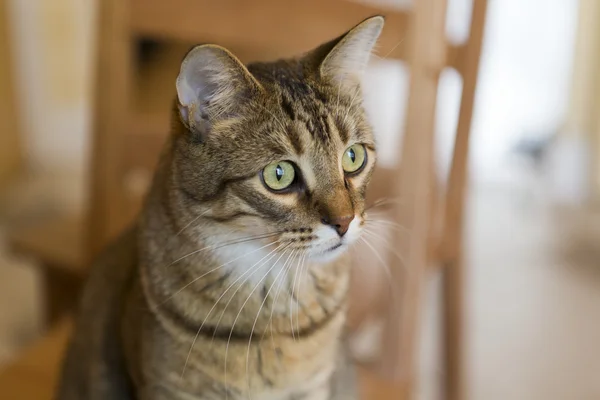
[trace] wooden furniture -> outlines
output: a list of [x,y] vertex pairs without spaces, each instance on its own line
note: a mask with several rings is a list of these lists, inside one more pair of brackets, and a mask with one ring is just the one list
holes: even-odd
[[42,400],[52,400],[60,372],[60,365],[73,323],[68,317],[58,323],[41,339],[26,349],[15,359],[6,366],[0,368],[0,390],[3,399]]
[[590,155],[591,160],[590,188],[590,205],[597,209],[600,204],[600,99],[598,93],[598,84],[600,77],[600,23],[600,3],[593,0],[580,0],[579,5],[573,71],[571,75],[569,102],[565,117],[565,125],[559,134],[570,135],[583,143],[590,143],[592,149]]
[[[401,164],[397,170],[379,170],[372,185],[372,193],[401,198],[401,203],[394,208],[392,217],[410,230],[410,235],[396,234],[394,241],[404,256],[406,265],[398,261],[391,265],[392,280],[402,286],[402,295],[386,301],[382,312],[386,321],[384,344],[386,350],[379,364],[379,371],[391,381],[399,381],[407,397],[414,391],[421,307],[425,280],[431,265],[439,266],[443,275],[444,347],[445,394],[448,399],[463,399],[462,327],[463,321],[461,238],[468,141],[487,0],[474,0],[470,34],[466,43],[455,45],[448,43],[444,35],[446,0],[415,0],[413,9],[408,11],[388,10],[344,0],[262,1],[228,0],[217,2],[205,0],[179,0],[169,3],[159,0],[106,0],[99,3],[99,33],[95,115],[89,211],[83,223],[73,225],[73,237],[86,240],[84,249],[70,244],[70,252],[79,254],[65,258],[84,263],[121,230],[135,215],[162,142],[168,131],[168,112],[176,68],[169,72],[166,89],[160,89],[141,75],[134,61],[132,44],[135,37],[146,36],[170,41],[217,42],[231,49],[244,60],[296,54],[339,34],[367,16],[381,13],[387,16],[385,29],[379,45],[380,55],[407,60],[411,69],[410,96]],[[435,165],[433,139],[438,80],[441,70],[446,67],[455,68],[463,76],[463,93],[451,171],[446,183],[440,186],[434,171]],[[157,90],[159,102],[149,105],[152,88]],[[23,243],[24,233],[12,240],[16,244]],[[47,250],[46,254],[57,254],[57,250]]]
[[13,71],[13,56],[9,29],[10,27],[8,15],[7,2],[2,1],[0,4],[0,61],[0,103],[0,184],[10,178],[16,171],[22,162],[22,154],[20,144],[20,126],[17,109],[15,91],[15,77]]
[[[3,399],[38,400],[51,400],[56,389],[60,373],[60,368],[64,353],[73,324],[71,319],[67,318],[62,320],[40,340],[31,346],[5,368],[0,368],[0,390]],[[368,371],[360,370],[360,381],[361,399],[367,400],[380,399],[399,399],[403,398],[402,388],[392,383],[383,381]]]
[[385,353],[382,366],[384,372],[403,377],[408,382],[415,382],[419,327],[427,272],[432,264],[441,268],[443,293],[442,297],[444,357],[444,395],[450,399],[464,399],[463,376],[463,327],[464,323],[462,246],[464,197],[466,181],[469,136],[487,4],[486,0],[474,0],[469,38],[461,49],[457,70],[463,77],[462,98],[450,173],[445,188],[431,183],[435,175],[434,144],[434,126],[439,74],[446,67],[447,47],[444,32],[446,9],[445,1],[419,0],[415,4],[409,60],[411,68],[411,78],[406,128],[400,170],[400,179],[392,190],[403,201],[394,208],[397,222],[409,229],[410,236],[395,232],[400,252],[405,255],[405,268],[400,261],[391,269],[395,282],[400,282],[402,296],[388,307],[384,343]]

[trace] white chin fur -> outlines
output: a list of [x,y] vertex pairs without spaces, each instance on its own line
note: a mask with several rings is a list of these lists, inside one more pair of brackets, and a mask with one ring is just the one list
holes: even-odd
[[341,239],[335,230],[331,227],[323,225],[313,231],[313,232],[318,238],[318,242],[308,253],[311,260],[317,263],[327,263],[334,260],[344,253],[348,249],[350,245],[357,241],[360,235],[360,219],[357,215],[352,221],[346,234]]
[[[249,242],[218,248],[213,251],[221,262],[218,273],[233,272],[232,279],[240,278],[234,286],[238,285],[243,282],[254,286],[259,285],[266,280],[272,279],[280,275],[283,269],[288,272],[282,275],[294,275],[296,269],[303,259],[298,252],[293,253],[282,244],[266,245],[250,241]],[[314,243],[304,259],[313,263],[322,264],[331,262],[347,251],[350,245],[357,241],[360,235],[360,220],[357,216],[351,223],[346,234],[341,239],[333,228],[323,225],[312,231],[318,238]],[[218,245],[219,241],[215,240],[213,244],[210,240],[208,245]],[[290,258],[291,254],[295,256]]]

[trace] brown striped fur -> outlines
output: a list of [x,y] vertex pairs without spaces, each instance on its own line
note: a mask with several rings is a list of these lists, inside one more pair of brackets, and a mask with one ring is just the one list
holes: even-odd
[[[358,79],[383,23],[381,16],[364,21],[347,34],[320,47],[301,58],[243,66],[231,53],[217,46],[197,46],[185,59],[178,82],[178,99],[173,106],[172,136],[165,150],[139,222],[97,261],[85,292],[77,332],[69,350],[58,399],[197,399],[316,400],[356,398],[349,377],[342,343],[349,278],[348,247],[357,239],[364,221],[364,195],[375,161],[375,145],[371,129],[365,118]],[[299,178],[286,192],[274,193],[263,184],[260,173],[265,166],[281,159],[296,163]],[[340,160],[347,147],[358,142],[368,150],[365,167],[356,174],[344,174]],[[343,217],[354,218],[346,235],[340,237],[329,222]]]

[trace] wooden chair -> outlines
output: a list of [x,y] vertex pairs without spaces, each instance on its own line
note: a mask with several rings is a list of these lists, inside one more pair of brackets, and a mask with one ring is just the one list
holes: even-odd
[[[133,41],[139,37],[152,37],[169,41],[216,42],[230,48],[244,60],[261,59],[297,54],[341,33],[361,19],[374,14],[386,14],[386,27],[378,48],[391,58],[407,60],[411,70],[410,93],[401,165],[398,171],[379,169],[372,185],[372,192],[379,196],[402,197],[402,205],[395,208],[393,218],[411,230],[411,236],[398,235],[394,240],[405,256],[407,268],[397,263],[390,267],[394,281],[401,283],[404,294],[383,310],[387,326],[384,339],[386,351],[379,364],[380,371],[390,379],[401,382],[407,397],[414,390],[416,358],[424,283],[429,265],[442,266],[444,295],[445,393],[449,399],[463,399],[462,332],[463,318],[461,246],[462,220],[468,141],[487,0],[474,0],[470,35],[466,43],[455,45],[448,43],[444,35],[446,0],[417,0],[410,11],[389,10],[345,0],[313,0],[293,1],[265,0],[250,2],[243,0],[178,0],[167,3],[161,0],[104,0],[99,3],[99,29],[89,210],[85,223],[72,223],[71,233],[62,233],[71,239],[69,256],[73,269],[84,275],[82,265],[130,222],[139,208],[146,180],[154,166],[159,149],[168,131],[168,114],[171,86],[177,70],[169,76],[168,85],[156,106],[145,103],[150,96],[136,87],[140,81],[134,60]],[[443,191],[435,176],[433,146],[435,108],[439,74],[446,67],[455,68],[463,77],[463,94],[450,175]],[[39,248],[39,236],[24,232],[12,241],[22,247]],[[46,250],[56,258],[57,249]],[[155,87],[147,81],[141,88]]]
[[0,4],[0,61],[0,104],[0,185],[11,179],[22,165],[22,159],[20,131],[15,92],[14,88],[15,84],[15,76],[13,72],[13,56],[11,39],[9,30],[10,26],[8,18],[8,9],[6,1]]
[[[446,7],[445,1],[421,0],[415,2],[410,55],[411,78],[405,137],[403,145],[399,179],[392,192],[403,201],[395,207],[394,213],[398,222],[409,229],[410,235],[396,234],[399,251],[405,255],[406,269],[398,262],[391,270],[395,282],[401,282],[402,296],[388,307],[384,343],[385,353],[381,366],[383,372],[402,378],[408,382],[415,382],[416,353],[423,299],[424,282],[431,265],[439,267],[443,276],[442,291],[444,362],[444,385],[443,392],[448,399],[464,399],[463,358],[464,325],[462,244],[464,203],[469,137],[487,4],[487,0],[474,0],[469,39],[457,50],[454,64],[447,62],[452,51],[444,38]],[[434,139],[434,121],[439,75],[446,66],[454,67],[463,77],[461,104],[450,172],[446,185],[438,185],[435,178]]]

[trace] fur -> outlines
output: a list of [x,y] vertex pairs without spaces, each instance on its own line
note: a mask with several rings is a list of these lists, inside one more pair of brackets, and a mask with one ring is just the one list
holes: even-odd
[[[84,296],[76,333],[67,354],[58,400],[101,399],[194,399],[319,400],[356,398],[342,341],[347,304],[350,264],[346,250],[357,240],[365,222],[365,193],[376,158],[374,138],[363,111],[359,79],[384,22],[380,16],[362,22],[346,34],[297,59],[243,66],[228,50],[212,45],[195,47],[184,60],[177,82],[178,97],[173,107],[172,134],[162,156],[150,193],[137,223],[95,263]],[[280,159],[295,163],[297,176],[293,185],[281,193],[267,189],[260,174],[265,166]],[[361,143],[367,151],[366,164],[356,173],[344,173],[340,161],[348,146]],[[340,234],[333,222],[341,219],[350,220],[346,234]]]

